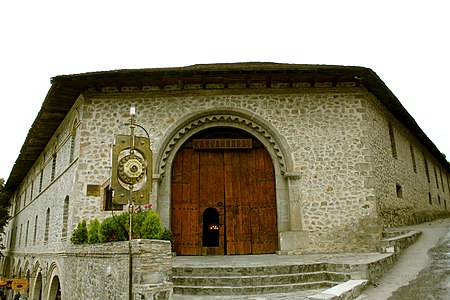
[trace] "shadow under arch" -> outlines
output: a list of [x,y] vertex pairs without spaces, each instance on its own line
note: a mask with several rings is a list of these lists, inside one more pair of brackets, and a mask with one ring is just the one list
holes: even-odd
[[293,172],[293,163],[289,151],[289,147],[283,136],[266,120],[262,117],[250,111],[239,108],[233,108],[221,107],[223,108],[209,109],[187,115],[169,129],[167,136],[162,145],[155,159],[154,172],[157,176],[153,179],[159,181],[154,184],[154,191],[157,196],[156,210],[159,212],[163,225],[168,228],[171,228],[170,218],[171,214],[171,175],[172,163],[177,153],[188,139],[201,131],[217,127],[233,128],[244,131],[260,141],[272,159],[275,173],[275,177],[278,225],[278,231],[285,231],[290,229],[289,208],[289,194],[286,174]]

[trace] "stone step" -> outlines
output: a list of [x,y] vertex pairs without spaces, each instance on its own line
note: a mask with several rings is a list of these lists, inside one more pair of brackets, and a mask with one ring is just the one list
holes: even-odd
[[282,274],[303,273],[324,271],[329,270],[328,264],[322,263],[316,263],[314,264],[306,264],[284,265],[260,266],[244,266],[222,267],[218,266],[212,267],[207,267],[203,266],[197,267],[173,267],[173,276],[250,276],[272,274]]
[[308,299],[313,300],[324,300],[345,299],[355,299],[360,296],[362,290],[367,286],[368,282],[367,280],[349,280],[345,282],[330,288],[319,293],[308,297]]
[[307,282],[284,284],[279,284],[255,286],[180,286],[174,285],[173,290],[174,294],[185,295],[239,295],[268,294],[273,293],[287,293],[302,290],[310,290],[333,287],[341,283],[342,282],[322,281],[320,282]]
[[280,274],[274,274],[271,269],[267,274],[247,275],[236,275],[230,276],[226,275],[222,276],[211,276],[207,275],[203,276],[178,276],[176,275],[172,277],[173,282],[175,286],[259,286],[279,284],[304,283],[311,282],[311,283],[318,282],[344,282],[351,278],[348,274],[339,272],[328,272],[322,271],[298,273]]

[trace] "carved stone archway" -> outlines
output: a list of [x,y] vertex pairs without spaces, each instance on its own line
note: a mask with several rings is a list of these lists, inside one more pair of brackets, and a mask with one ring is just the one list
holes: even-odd
[[[192,114],[187,116],[181,120],[170,129],[166,139],[162,144],[157,156],[155,158],[153,190],[153,195],[156,195],[155,207],[159,212],[164,226],[170,229],[171,199],[171,175],[172,163],[176,154],[182,145],[191,137],[201,131],[216,127],[229,127],[245,131],[252,135],[261,142],[269,154],[274,164],[276,190],[278,225],[278,232],[280,233],[292,230],[290,209],[293,198],[290,194],[289,190],[291,185],[290,181],[293,178],[297,179],[297,176],[292,176],[293,164],[288,151],[288,144],[272,125],[262,118],[249,111],[235,108],[220,108],[222,109],[208,110]],[[298,202],[298,191],[294,200]],[[295,218],[301,219],[301,215]],[[279,247],[283,248],[281,242]]]
[[206,111],[187,117],[179,122],[170,132],[171,132],[163,145],[156,161],[157,163],[155,173],[164,176],[166,169],[167,162],[171,156],[186,139],[199,131],[207,128],[219,126],[219,123],[228,127],[233,127],[241,129],[248,132],[258,138],[264,144],[266,148],[271,154],[274,161],[278,163],[280,174],[283,175],[292,169],[292,162],[289,156],[286,154],[287,144],[281,136],[276,133],[276,129],[268,123],[262,118],[243,110],[234,108],[235,109]]

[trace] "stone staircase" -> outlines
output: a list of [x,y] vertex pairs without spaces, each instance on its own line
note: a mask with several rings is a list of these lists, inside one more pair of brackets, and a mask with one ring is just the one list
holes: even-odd
[[172,277],[174,294],[193,295],[245,295],[295,292],[293,291],[327,288],[343,283],[350,279],[350,274],[337,271],[329,271],[326,263],[318,263],[314,264],[255,266],[236,266],[230,267],[208,266],[201,266],[195,267],[191,266],[183,267],[185,266],[174,267]]
[[293,293],[309,293],[313,291],[321,291],[304,298],[292,297],[288,299],[352,299],[357,297],[362,289],[367,285],[378,280],[386,270],[390,269],[398,258],[401,252],[420,237],[421,232],[410,230],[403,230],[388,229],[384,234],[379,246],[380,253],[362,253],[302,255],[281,255],[271,254],[265,255],[231,256],[181,257],[176,257],[172,269],[172,276],[174,299],[233,299],[232,296],[241,295],[235,299],[244,299],[243,295],[251,295]]

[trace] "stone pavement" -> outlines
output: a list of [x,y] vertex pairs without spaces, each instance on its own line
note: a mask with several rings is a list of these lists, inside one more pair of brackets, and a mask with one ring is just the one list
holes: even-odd
[[[368,286],[357,299],[360,300],[384,300],[389,299],[402,287],[412,284],[417,284],[414,279],[418,278],[419,274],[430,265],[431,260],[429,251],[434,247],[439,244],[440,241],[445,242],[445,236],[449,233],[450,227],[450,219],[443,219],[432,222],[427,222],[422,224],[404,227],[399,229],[422,231],[422,235],[418,241],[403,251],[398,260],[392,268],[383,274],[383,277],[373,285]],[[429,294],[425,296],[415,295],[415,298],[408,297],[403,299],[450,299],[433,297]],[[430,282],[424,282],[425,285],[430,284]],[[402,299],[396,298],[392,297],[392,299]]]

